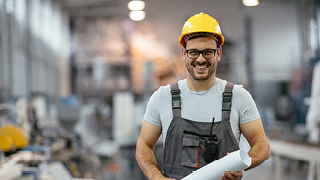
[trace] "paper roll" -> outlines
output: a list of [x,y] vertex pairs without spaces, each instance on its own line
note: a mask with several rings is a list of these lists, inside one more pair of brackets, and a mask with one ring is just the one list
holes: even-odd
[[195,180],[193,179],[202,180],[221,180],[221,177],[224,173],[224,171],[241,171],[245,169],[251,165],[251,159],[246,152],[246,151],[242,150],[238,150],[234,152],[233,152],[226,156],[225,156],[218,160],[214,161],[211,163],[193,172],[181,180]]

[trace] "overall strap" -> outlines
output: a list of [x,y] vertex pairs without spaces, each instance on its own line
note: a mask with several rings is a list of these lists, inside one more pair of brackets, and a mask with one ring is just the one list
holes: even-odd
[[177,82],[173,84],[171,84],[172,106],[173,114],[173,117],[178,117],[180,120],[181,116],[181,98],[180,96],[181,92],[178,86],[178,82]]
[[230,116],[232,103],[232,97],[233,93],[232,92],[234,84],[229,82],[228,81],[225,87],[225,91],[223,92],[222,109],[222,121],[228,121],[230,120]]

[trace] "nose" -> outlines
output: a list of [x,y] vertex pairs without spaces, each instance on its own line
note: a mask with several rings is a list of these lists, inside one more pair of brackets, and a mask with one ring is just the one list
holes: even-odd
[[203,56],[203,55],[204,54],[200,53],[198,58],[195,60],[200,64],[201,64],[205,62],[206,60]]

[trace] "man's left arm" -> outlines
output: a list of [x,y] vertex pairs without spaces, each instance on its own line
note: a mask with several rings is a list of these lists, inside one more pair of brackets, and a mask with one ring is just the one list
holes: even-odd
[[248,154],[252,159],[252,161],[251,166],[244,170],[248,170],[253,168],[259,165],[270,157],[270,147],[269,142],[265,134],[262,123],[260,118],[257,119],[248,123],[240,124],[240,129],[242,133],[249,143],[251,147],[251,149],[248,153]]

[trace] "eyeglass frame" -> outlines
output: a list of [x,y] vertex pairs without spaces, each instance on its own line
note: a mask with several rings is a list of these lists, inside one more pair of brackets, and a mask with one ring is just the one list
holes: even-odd
[[[202,51],[200,51],[196,49],[188,49],[184,48],[188,58],[193,59],[197,59],[200,55],[201,53],[203,57],[207,59],[209,59],[215,57],[216,52],[221,48],[219,47],[215,49],[206,49]],[[196,58],[193,58],[189,57],[188,52],[188,51],[192,51],[190,50],[194,50],[200,53],[198,55]],[[214,51],[213,56],[213,57],[208,58],[204,56],[203,52],[207,51],[208,50],[213,50]]]

